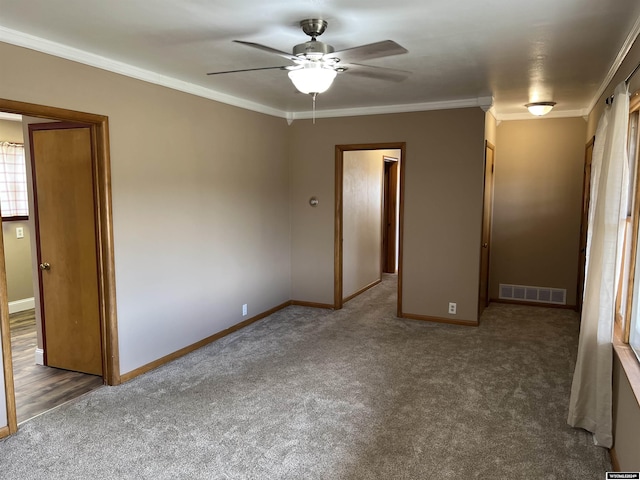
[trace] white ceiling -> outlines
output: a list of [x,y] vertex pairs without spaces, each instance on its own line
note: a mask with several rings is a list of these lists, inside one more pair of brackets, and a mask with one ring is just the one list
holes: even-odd
[[495,113],[498,119],[528,118],[524,104],[533,101],[557,101],[552,116],[584,115],[590,109],[620,59],[640,31],[640,0],[404,0],[394,1],[366,0],[119,0],[0,0],[0,41],[28,47],[241,106],[282,116],[308,117],[312,98],[296,92],[283,70],[271,70],[211,76],[207,72],[282,65],[281,58],[231,41],[237,39],[264,44],[289,53],[294,45],[309,40],[297,25],[304,18],[323,18],[330,24],[320,39],[340,50],[391,38],[407,49],[409,53],[361,63],[412,71],[408,80],[398,83],[339,74],[329,91],[317,97],[318,116],[401,111],[484,104],[493,96]]

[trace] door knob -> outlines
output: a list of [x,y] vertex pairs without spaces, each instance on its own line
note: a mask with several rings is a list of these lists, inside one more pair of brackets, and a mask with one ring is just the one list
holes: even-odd
[[39,268],[44,271],[45,270],[50,270],[50,264],[45,262],[39,265]]
[[487,244],[486,242],[482,244],[483,249],[484,248],[488,248],[488,242]]

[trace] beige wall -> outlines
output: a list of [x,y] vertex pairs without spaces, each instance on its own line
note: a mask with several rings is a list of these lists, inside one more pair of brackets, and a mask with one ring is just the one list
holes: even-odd
[[[4,243],[7,281],[7,290],[9,303],[21,300],[27,300],[34,297],[31,258],[31,231],[27,222],[21,222],[13,221],[11,222],[4,222],[2,228]],[[24,232],[24,238],[17,239],[16,232],[16,228],[22,228]]]
[[116,285],[121,374],[130,371],[242,321],[241,306],[248,303],[250,317],[290,300],[290,251],[289,166],[287,146],[287,124],[285,120],[251,112],[18,47],[0,44],[0,56],[14,67],[3,72],[2,96],[9,99],[95,113],[109,116],[116,274]]
[[383,154],[378,150],[344,151],[343,162],[343,298],[347,298],[381,278],[382,210],[382,194]]
[[[335,145],[406,142],[404,216],[403,309],[404,313],[476,322],[477,318],[480,230],[481,224],[485,115],[480,108],[357,117],[318,119],[314,125],[309,121],[295,121],[290,128],[292,212],[292,297],[297,300],[333,304]],[[309,209],[307,201],[312,195],[321,199],[318,208]],[[452,316],[447,313],[448,302],[457,302],[458,315]]]
[[[18,222],[12,221],[3,223],[3,231],[5,255],[7,282],[7,292],[9,302],[33,298],[33,292],[30,240],[31,230],[28,222]],[[16,143],[23,143],[22,123],[17,121],[0,120],[0,141],[4,141]],[[23,228],[24,238],[18,239],[15,232],[18,227]]]
[[0,119],[0,141],[3,141],[15,143],[23,143],[23,136],[22,125],[20,121],[4,120]]
[[489,142],[495,146],[497,141],[497,123],[495,118],[489,110],[485,115],[485,139]]
[[494,180],[494,201],[491,255],[490,298],[498,298],[500,283],[545,287],[563,288],[567,290],[567,305],[575,305],[578,263],[578,252],[586,123],[582,118],[538,119],[519,121],[503,121],[497,128],[497,141]]
[[614,396],[613,419],[614,447],[619,464],[622,471],[640,471],[640,441],[638,437],[640,430],[640,408],[616,353],[615,353],[613,367],[613,386]]

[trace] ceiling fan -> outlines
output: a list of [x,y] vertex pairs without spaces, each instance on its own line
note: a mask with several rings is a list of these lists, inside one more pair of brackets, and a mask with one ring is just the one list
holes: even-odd
[[316,39],[326,30],[328,24],[325,20],[317,19],[305,19],[300,22],[300,26],[305,34],[310,36],[311,40],[295,46],[291,54],[261,44],[238,40],[234,42],[277,55],[290,61],[289,65],[214,72],[206,75],[214,75],[262,70],[278,69],[288,71],[288,75],[296,88],[303,93],[315,96],[326,91],[331,85],[337,74],[345,72],[354,75],[385,80],[401,81],[408,77],[410,72],[395,69],[365,65],[356,62],[407,53],[407,50],[392,40],[387,40],[347,49],[336,52],[333,46]]

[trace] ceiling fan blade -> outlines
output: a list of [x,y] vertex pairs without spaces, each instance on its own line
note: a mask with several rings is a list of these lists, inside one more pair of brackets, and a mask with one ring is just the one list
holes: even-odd
[[276,66],[272,67],[267,67],[253,68],[245,69],[233,70],[207,73],[207,75],[215,75],[233,73],[264,70],[279,69],[284,70],[288,68],[288,66]]
[[411,72],[395,69],[351,63],[347,65],[344,65],[346,69],[345,73],[359,76],[369,78],[384,80],[399,82],[404,80],[410,76]]
[[353,61],[360,61],[374,59],[389,56],[403,54],[409,51],[392,40],[383,41],[369,44],[331,53],[327,56],[339,58],[343,63],[350,63]]
[[233,42],[238,43],[254,48],[286,58],[293,61],[297,58],[293,55],[264,45],[256,43],[243,41],[239,40],[233,40]]

